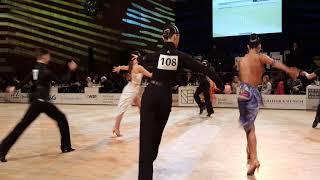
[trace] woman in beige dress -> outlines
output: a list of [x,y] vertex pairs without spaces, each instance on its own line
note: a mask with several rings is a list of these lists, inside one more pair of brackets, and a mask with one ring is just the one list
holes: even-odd
[[153,75],[149,72],[143,67],[138,64],[138,58],[141,54],[137,51],[135,51],[131,53],[131,59],[128,66],[120,66],[114,67],[113,72],[119,73],[122,70],[127,70],[129,73],[131,81],[125,86],[120,97],[120,99],[118,105],[118,113],[116,117],[116,121],[113,129],[113,133],[117,136],[121,136],[120,131],[120,125],[124,114],[133,103],[137,105],[140,108],[141,99],[138,94],[141,87],[141,81],[143,77],[143,76],[150,77]]

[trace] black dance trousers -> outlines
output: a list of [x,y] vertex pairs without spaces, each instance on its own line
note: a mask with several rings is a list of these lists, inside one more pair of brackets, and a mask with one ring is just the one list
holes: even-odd
[[140,140],[139,163],[139,171],[138,180],[152,180],[153,176],[153,162],[157,157],[158,151],[162,136],[162,134],[167,122],[171,111],[172,101],[172,94],[170,86],[157,86],[150,83],[146,88],[143,95],[142,100],[140,114]]
[[316,116],[315,117],[315,121],[318,121],[319,123],[320,113],[320,105],[319,103],[317,110]]
[[60,131],[61,139],[61,150],[63,150],[71,148],[71,144],[69,128],[68,122],[65,115],[59,110],[56,106],[49,102],[36,101],[32,101],[26,113],[22,119],[9,134],[3,140],[0,147],[1,148],[0,150],[3,156],[5,156],[20,136],[33,121],[42,113],[44,113],[54,120],[56,121]]
[[[194,98],[199,107],[199,108],[203,108],[205,105],[208,113],[209,114],[210,114],[214,112],[210,96],[210,91],[209,93],[210,87],[208,86],[199,86],[196,90],[195,95],[194,93]],[[202,102],[199,95],[201,94],[202,92],[205,99],[205,102]]]

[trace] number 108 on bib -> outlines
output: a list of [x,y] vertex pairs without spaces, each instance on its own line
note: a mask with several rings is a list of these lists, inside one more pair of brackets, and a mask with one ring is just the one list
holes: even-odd
[[167,70],[177,70],[178,66],[178,56],[173,56],[160,54],[158,64],[158,69]]

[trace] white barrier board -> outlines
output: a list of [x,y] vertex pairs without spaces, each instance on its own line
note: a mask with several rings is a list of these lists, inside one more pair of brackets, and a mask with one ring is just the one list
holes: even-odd
[[320,86],[310,85],[308,86],[307,87],[306,98],[307,100],[306,109],[317,109],[320,99]]
[[[260,108],[273,109],[315,109],[318,105],[320,97],[320,86],[308,86],[307,91],[307,95],[263,95],[263,101],[264,105]],[[117,93],[99,93],[97,88],[85,89],[85,93],[58,93],[57,88],[52,88],[50,98],[53,103],[62,104],[98,104],[113,105],[117,105],[121,94]],[[172,99],[172,106],[191,107],[196,107],[197,105],[194,99],[194,94],[196,90],[197,86],[188,86],[184,87],[179,87],[178,94],[173,94]],[[216,100],[213,104],[214,107],[228,107],[235,108],[238,106],[236,94],[216,94]],[[28,102],[28,94],[18,91],[15,93],[10,95],[7,93],[0,93],[0,102],[5,102],[24,103]]]

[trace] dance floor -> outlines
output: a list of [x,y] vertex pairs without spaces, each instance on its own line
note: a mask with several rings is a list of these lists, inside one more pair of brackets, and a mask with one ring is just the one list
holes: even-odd
[[[198,115],[198,108],[173,108],[171,115],[165,130],[158,158],[154,165],[154,180],[235,180],[248,179],[271,180],[307,180],[318,179],[320,168],[320,128],[316,129],[310,128],[316,112],[309,111],[269,110],[261,110],[256,122],[256,127],[258,142],[258,155],[261,165],[260,171],[253,177],[247,178],[246,173],[246,144],[245,135],[238,122],[238,109],[229,109],[219,108],[211,119]],[[0,163],[0,180],[18,179],[37,180],[55,180],[59,179],[74,180],[137,180],[139,133],[139,118],[138,109],[134,107],[130,109],[124,117],[121,132],[123,136],[119,138],[112,137],[112,131],[116,107],[109,106],[60,105],[58,106],[67,116],[69,121],[73,146],[77,150],[71,153],[61,154],[59,150],[59,132],[54,122],[45,115],[41,115],[25,132],[7,156],[8,163]],[[1,139],[11,130],[24,114],[28,105],[20,104],[0,104],[0,135]]]

